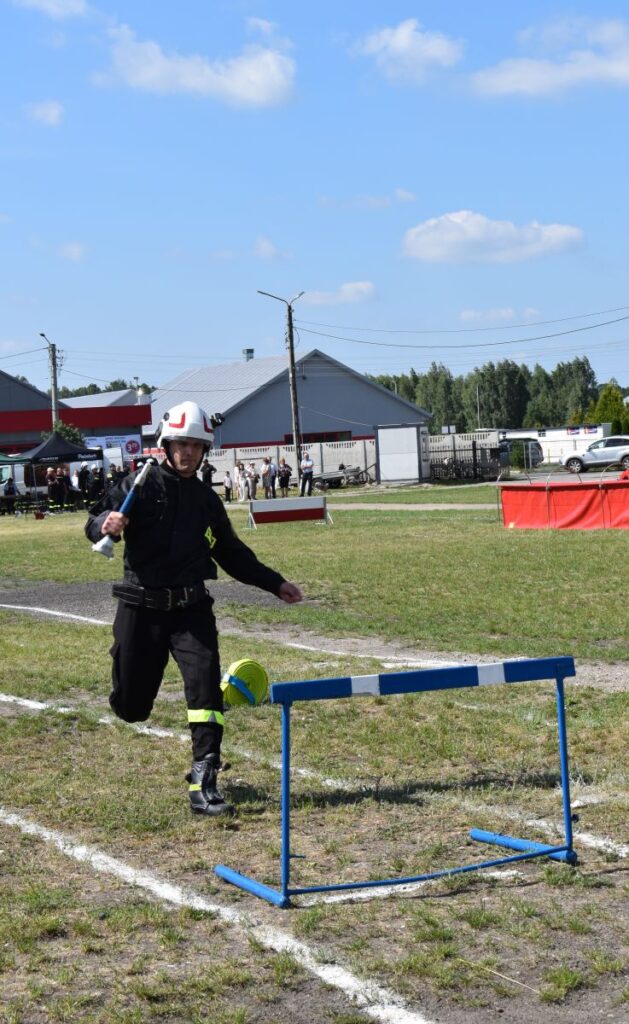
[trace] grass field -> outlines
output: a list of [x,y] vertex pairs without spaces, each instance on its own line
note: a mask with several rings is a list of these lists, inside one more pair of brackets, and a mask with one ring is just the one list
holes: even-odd
[[[577,868],[538,860],[518,865],[516,874],[477,873],[444,879],[412,893],[364,902],[312,902],[281,912],[217,880],[212,867],[221,861],[278,886],[280,736],[277,710],[269,706],[228,711],[224,755],[233,763],[222,784],[240,808],[234,821],[202,822],[188,814],[185,780],[189,754],[178,672],[170,666],[147,733],[111,719],[107,705],[110,628],[0,612],[0,825],[0,1020],[2,1024],[188,1022],[227,1024],[356,1024],[368,1020],[453,1023],[623,1021],[629,999],[622,949],[626,895],[626,693],[566,684],[573,803],[581,818],[576,827]],[[334,527],[270,526],[245,536],[262,558],[302,584],[309,600],[292,608],[229,604],[228,612],[247,628],[273,626],[266,638],[222,637],[223,663],[247,654],[265,663],[273,680],[379,672],[380,663],[368,653],[374,635],[442,653],[455,650],[502,656],[560,654],[627,662],[625,538],[620,530],[597,534],[504,531],[490,512],[364,512],[336,512]],[[561,815],[553,686],[528,685],[296,705],[293,714],[293,761],[300,770],[293,782],[293,854],[293,884],[416,874],[485,859],[489,854],[467,838],[470,826],[555,842]],[[21,586],[42,582],[42,605],[54,607],[54,582],[69,584],[119,578],[120,549],[112,563],[91,554],[77,516],[42,521],[0,520],[3,602],[18,604]],[[329,635],[365,637],[364,658],[287,648],[281,622]],[[160,897],[98,858],[79,860],[71,851],[86,846],[207,903]],[[378,994],[353,999],[330,971],[339,967],[403,1000],[386,1018]],[[233,521],[244,535],[245,515],[237,509]],[[26,835],[24,821],[50,832]]]
[[353,503],[416,504],[472,504],[497,503],[497,486],[489,483],[485,484],[440,486],[436,485],[418,485],[410,487],[386,487],[375,485],[371,487],[347,487],[336,489],[330,489],[324,492],[329,504],[349,501]]

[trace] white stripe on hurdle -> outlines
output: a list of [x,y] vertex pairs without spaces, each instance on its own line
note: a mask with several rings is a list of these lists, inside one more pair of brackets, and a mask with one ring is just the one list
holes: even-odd
[[370,675],[351,677],[351,689],[352,695],[358,695],[362,694],[373,695],[380,695],[380,676],[376,674]]
[[480,665],[477,667],[478,677],[478,685],[488,685],[506,682],[505,681],[504,663],[489,663],[491,664]]

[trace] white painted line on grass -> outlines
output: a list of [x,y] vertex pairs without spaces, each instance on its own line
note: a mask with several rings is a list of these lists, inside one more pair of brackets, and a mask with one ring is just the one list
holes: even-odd
[[[88,624],[111,625],[109,621],[44,608],[0,603],[0,609],[13,610],[29,613],[37,613],[74,621],[84,622]],[[457,667],[460,663],[437,659],[409,660],[392,656],[385,663],[380,656],[367,654],[362,656],[379,661],[386,667],[406,666],[419,668],[424,667]],[[348,657],[362,657],[351,652],[293,642],[284,641],[282,646],[319,653]],[[226,635],[246,635],[247,631],[241,631],[230,629],[222,631]]]
[[[335,893],[327,896],[299,898],[299,907],[313,906],[324,902],[330,904],[373,900],[371,899],[386,898],[401,894],[412,894],[425,887],[434,885],[442,879],[428,879],[421,881],[391,885],[385,885],[364,890],[357,890]],[[482,873],[486,877],[502,880],[525,877],[523,872],[515,870],[492,871],[486,870]]]
[[187,907],[217,916],[227,924],[243,929],[269,950],[290,953],[301,966],[326,984],[340,991],[359,1006],[367,1015],[386,1024],[432,1024],[423,1014],[409,1009],[402,999],[394,993],[373,983],[363,981],[346,969],[335,964],[322,963],[311,949],[286,931],[257,923],[243,913],[217,903],[211,902],[193,891],[168,882],[149,872],[139,870],[88,845],[75,842],[71,837],[33,822],[18,814],[0,807],[0,822],[19,829],[25,834],[33,836],[53,845],[66,856],[91,867],[100,874],[111,875],[130,885],[143,889],[167,904],[182,907]]
[[74,614],[65,612],[61,612],[49,609],[39,607],[4,604],[0,603],[0,609],[12,610],[49,615],[55,617],[92,624],[105,625],[112,625],[107,621]]
[[[466,799],[463,803],[465,807],[471,811],[481,812],[520,822],[526,826],[533,827],[552,837],[562,836],[562,832],[558,825],[543,819],[532,818],[521,812],[494,805],[490,806],[475,803]],[[574,839],[586,846],[605,852],[611,853],[623,859],[629,856],[629,846],[617,842],[607,837],[600,837],[574,829]]]
[[[184,743],[189,742],[189,734],[138,723],[127,723],[112,716],[103,716],[97,719],[99,724],[112,725],[117,724],[143,735],[153,736],[157,738],[174,739]],[[326,777],[310,769],[291,767],[291,773],[303,778],[311,779],[328,788],[350,791],[367,789],[366,785],[360,782]],[[586,846],[614,854],[624,859],[629,855],[629,847],[606,837],[599,837],[574,829],[574,837]],[[0,703],[12,703],[33,710],[42,711],[49,710],[61,714],[75,713],[80,709],[61,706],[0,693]],[[516,811],[500,808],[499,813],[511,819],[516,820],[554,836],[560,834],[557,826],[542,819],[531,819]],[[271,768],[278,771],[282,770],[282,762],[273,762],[256,753],[240,747],[232,746],[226,743],[226,748],[235,754],[255,763],[266,764]],[[492,808],[465,800],[462,804],[473,811],[496,813],[497,807]],[[590,797],[588,803],[601,802],[606,798]],[[579,803],[573,803],[572,807],[578,807]]]
[[[178,733],[173,730],[154,726],[148,726],[142,723],[129,723],[110,715],[98,717],[97,722],[108,726],[117,725],[130,729],[138,734],[167,739],[175,739],[183,743],[190,743],[190,733]],[[31,710],[42,711],[52,711],[59,714],[71,714],[85,709],[65,707],[53,703],[36,701],[7,694],[0,693],[0,703],[14,704]],[[347,790],[364,789],[365,785],[358,782],[352,783],[341,779],[327,778],[312,770],[291,766],[291,773],[304,778],[311,779],[329,788]],[[224,748],[233,755],[240,756],[255,763],[266,765],[277,771],[282,771],[281,761],[270,761],[264,756],[225,741]]]

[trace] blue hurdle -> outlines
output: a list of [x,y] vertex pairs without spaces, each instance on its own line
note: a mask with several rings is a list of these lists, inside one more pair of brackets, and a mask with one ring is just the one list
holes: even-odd
[[[578,861],[573,846],[564,691],[564,679],[575,675],[574,660],[570,657],[519,660],[481,665],[411,671],[273,684],[270,689],[270,702],[282,706],[281,852],[281,885],[278,891],[222,864],[216,865],[215,872],[221,878],[279,907],[289,907],[291,897],[303,894],[407,884],[543,857],[574,864]],[[426,874],[361,882],[326,884],[294,888],[290,883],[290,834],[290,713],[292,704],[298,701],[342,699],[360,695],[380,696],[509,683],[555,680],[564,830],[564,842],[557,846],[476,829],[470,831],[471,839],[520,852],[512,855]]]

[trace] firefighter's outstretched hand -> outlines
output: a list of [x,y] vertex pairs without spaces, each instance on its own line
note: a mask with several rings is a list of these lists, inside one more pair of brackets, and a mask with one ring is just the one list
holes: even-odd
[[303,600],[303,595],[299,587],[292,583],[285,580],[281,585],[278,594],[279,598],[286,603],[297,603]]

